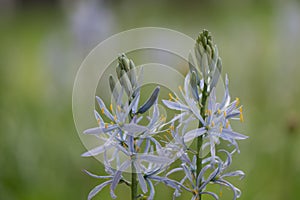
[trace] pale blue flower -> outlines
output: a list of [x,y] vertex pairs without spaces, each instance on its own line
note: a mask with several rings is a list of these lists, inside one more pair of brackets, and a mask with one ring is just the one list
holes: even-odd
[[[104,187],[109,185],[111,186],[110,189],[111,196],[112,198],[116,198],[116,195],[114,194],[114,190],[119,183],[124,183],[128,185],[130,185],[130,183],[123,178],[121,173],[120,173],[122,169],[125,166],[120,166],[119,170],[117,170],[113,169],[108,161],[107,160],[105,155],[105,161],[104,159],[105,165],[105,171],[110,175],[104,176],[99,176],[85,170],[86,173],[91,176],[98,179],[110,179],[98,185],[91,190],[88,196],[88,200],[92,199],[95,195],[101,191]],[[124,164],[128,164],[128,161],[127,163]]]
[[[181,117],[185,117],[190,116],[189,122],[193,120],[199,120],[205,129],[205,134],[204,132],[199,135],[195,134],[195,137],[190,137],[193,139],[203,134],[204,138],[209,138],[209,143],[203,146],[209,146],[212,157],[215,157],[215,145],[220,143],[220,138],[229,142],[238,150],[237,140],[242,140],[248,138],[248,137],[239,133],[235,132],[231,129],[230,122],[231,119],[235,120],[236,119],[243,121],[242,106],[239,106],[239,98],[230,103],[230,97],[228,87],[228,79],[226,75],[225,82],[225,93],[223,99],[221,103],[216,102],[216,98],[215,89],[212,89],[208,101],[205,121],[200,114],[200,110],[202,105],[199,106],[196,102],[190,95],[190,85],[189,87],[190,74],[188,74],[185,79],[184,87],[184,91],[180,90],[185,101],[181,101],[177,95],[172,101],[168,100],[163,100],[164,103],[168,108],[181,111],[182,112]],[[184,137],[188,138],[193,135],[189,134]],[[200,132],[204,131],[202,128]],[[183,120],[180,121],[184,122]]]
[[222,186],[225,186],[232,190],[234,194],[233,199],[234,200],[235,200],[241,196],[241,190],[236,187],[224,178],[229,177],[239,177],[241,180],[245,175],[245,173],[243,171],[239,170],[228,172],[226,172],[231,163],[232,159],[232,154],[235,152],[230,153],[225,150],[220,150],[220,152],[222,152],[226,153],[227,157],[226,161],[224,162],[220,162],[221,164],[221,169],[218,174],[218,175],[214,177],[211,181],[216,184],[218,184]]

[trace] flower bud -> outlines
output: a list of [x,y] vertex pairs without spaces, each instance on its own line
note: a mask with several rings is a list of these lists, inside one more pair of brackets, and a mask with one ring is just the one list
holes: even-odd
[[115,88],[116,84],[115,81],[112,75],[110,75],[109,78],[109,84],[111,92],[112,93],[115,100],[116,102],[118,98],[118,92],[116,86]]
[[147,110],[151,108],[151,107],[157,100],[160,89],[160,87],[156,87],[155,89],[149,98],[139,109],[137,113],[142,114],[147,111]]
[[197,79],[196,75],[197,76],[195,71],[193,71],[191,75],[190,82],[192,89],[192,93],[195,100],[196,101],[198,102],[199,100],[199,94],[197,84]]
[[125,90],[129,98],[130,96],[131,98],[131,95],[133,91],[132,92],[132,87],[131,83],[127,74],[124,70],[121,70],[121,77],[120,81],[121,85]]

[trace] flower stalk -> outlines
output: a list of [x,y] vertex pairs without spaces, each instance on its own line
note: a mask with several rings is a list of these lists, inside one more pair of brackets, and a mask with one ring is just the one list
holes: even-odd
[[138,195],[137,194],[137,183],[138,185],[137,179],[137,175],[135,167],[133,162],[132,161],[131,170],[132,170],[131,173],[131,200],[136,200]]
[[[202,168],[202,150],[201,148],[203,144],[203,135],[199,136],[198,135],[197,142],[197,154],[196,152],[197,160],[196,162],[197,166],[197,174],[199,174],[201,172]],[[202,117],[204,121],[205,119],[205,112],[207,99],[208,95],[207,90],[207,85],[208,84],[204,83],[203,91],[202,94],[200,114]],[[199,121],[198,129],[204,127],[204,123],[203,125],[201,121]],[[199,200],[201,200],[201,194],[199,194]]]

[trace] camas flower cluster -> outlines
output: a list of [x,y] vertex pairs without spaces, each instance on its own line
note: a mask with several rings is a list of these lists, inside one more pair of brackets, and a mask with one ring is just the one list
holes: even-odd
[[[95,117],[98,123],[97,127],[86,130],[84,134],[95,136],[100,145],[81,155],[85,157],[102,155],[107,175],[99,176],[87,171],[85,172],[94,178],[105,179],[88,194],[90,200],[106,186],[110,187],[111,198],[116,198],[115,190],[118,185],[124,183],[131,188],[131,199],[155,199],[155,184],[165,184],[174,190],[173,199],[177,198],[184,192],[190,193],[192,200],[200,200],[203,195],[209,195],[218,200],[221,195],[212,192],[207,189],[207,185],[212,184],[227,187],[233,191],[233,200],[240,197],[241,191],[227,180],[227,177],[236,176],[242,178],[245,174],[240,170],[230,171],[229,167],[232,162],[232,156],[239,150],[237,141],[246,139],[248,137],[232,130],[231,120],[243,121],[242,107],[238,98],[231,100],[229,92],[229,81],[226,74],[225,81],[225,92],[221,101],[217,102],[216,87],[221,75],[222,66],[217,47],[213,42],[212,38],[208,31],[204,30],[198,37],[194,48],[189,57],[189,71],[185,78],[183,88],[179,86],[180,94],[169,94],[170,100],[161,100],[165,106],[172,110],[179,111],[173,118],[168,121],[160,113],[158,106],[158,99],[160,88],[156,87],[148,99],[143,104],[140,100],[143,72],[142,68],[135,67],[134,63],[123,54],[118,57],[118,63],[116,70],[118,79],[117,83],[111,74],[109,78],[110,87],[114,101],[108,108],[100,97],[96,97],[101,112],[95,111]],[[191,128],[194,122],[198,123],[197,128]],[[227,143],[227,149],[223,149],[222,143]],[[126,175],[129,171],[131,179],[127,180]],[[181,163],[176,167],[177,161]],[[168,137],[162,137],[165,133]],[[205,156],[204,152],[208,152]]]

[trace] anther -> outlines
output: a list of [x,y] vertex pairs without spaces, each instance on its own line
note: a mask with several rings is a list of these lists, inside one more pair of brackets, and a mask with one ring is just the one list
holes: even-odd
[[237,96],[236,101],[236,107],[238,107],[240,103],[240,100]]
[[230,124],[230,122],[228,120],[226,123],[226,128],[228,128]]
[[182,91],[182,87],[180,86],[178,86],[179,90]]
[[121,108],[120,105],[117,105],[118,112],[121,112]]
[[240,112],[240,121],[243,122],[244,122],[243,111],[242,107],[241,106],[239,110]]

